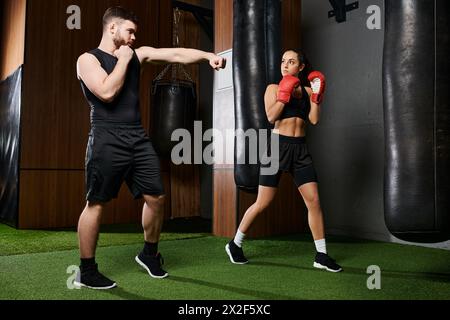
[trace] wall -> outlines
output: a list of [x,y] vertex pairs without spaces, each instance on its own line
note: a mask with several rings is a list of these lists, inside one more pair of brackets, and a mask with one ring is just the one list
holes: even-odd
[[[338,234],[383,241],[406,243],[391,236],[384,223],[383,192],[384,158],[384,137],[382,87],[382,60],[384,37],[384,30],[369,30],[365,24],[370,15],[365,12],[369,5],[379,5],[383,24],[384,9],[382,0],[359,0],[360,9],[347,13],[347,22],[338,24],[334,18],[329,19],[327,14],[331,7],[329,1],[304,0],[302,14],[303,47],[315,69],[321,70],[326,74],[328,83],[321,121],[318,126],[309,128],[309,146],[319,175],[321,200],[324,211],[327,231],[331,234]],[[420,245],[450,249],[450,242],[440,244]]]

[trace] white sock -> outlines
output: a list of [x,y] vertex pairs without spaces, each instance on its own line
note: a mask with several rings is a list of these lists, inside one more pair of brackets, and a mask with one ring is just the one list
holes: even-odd
[[238,229],[234,239],[234,243],[239,247],[241,248],[246,235],[243,233]]
[[321,239],[321,240],[314,241],[316,249],[317,252],[327,254],[326,245],[326,241],[325,239]]

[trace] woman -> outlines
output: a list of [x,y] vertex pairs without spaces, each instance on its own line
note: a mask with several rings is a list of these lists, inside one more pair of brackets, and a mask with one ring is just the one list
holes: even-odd
[[279,85],[273,84],[268,86],[265,95],[265,107],[268,120],[276,125],[272,133],[279,137],[279,172],[274,175],[260,175],[258,196],[256,201],[247,211],[244,216],[234,239],[229,242],[225,248],[232,263],[237,264],[245,264],[249,262],[243,254],[242,245],[245,236],[254,220],[263,210],[267,208],[275,196],[282,171],[290,172],[308,209],[308,221],[314,240],[317,252],[313,266],[317,268],[333,272],[339,272],[343,269],[332,259],[327,255],[323,217],[319,199],[317,179],[314,167],[306,145],[306,122],[316,125],[319,121],[320,113],[320,105],[322,101],[325,88],[325,77],[319,72],[313,72],[308,77],[312,87],[302,87],[299,78],[305,67],[305,58],[302,52],[294,50],[288,50],[283,55],[281,67],[283,78]]

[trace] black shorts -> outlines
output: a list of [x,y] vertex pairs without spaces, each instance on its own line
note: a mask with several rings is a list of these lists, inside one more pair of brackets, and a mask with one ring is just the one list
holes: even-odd
[[136,200],[144,195],[160,196],[164,194],[160,171],[160,162],[151,142],[141,124],[132,125],[128,124],[121,125],[113,124],[93,124],[90,133],[86,153],[85,165],[86,171],[86,199],[91,202],[107,202],[118,196],[122,183],[125,182]]
[[[311,156],[308,151],[306,143],[306,138],[302,137],[292,137],[280,135],[276,135],[279,137],[279,158],[274,160],[279,160],[279,168],[278,172],[272,175],[264,175],[260,172],[259,183],[262,186],[277,188],[279,183],[282,172],[288,172],[293,176],[296,186],[299,187],[307,183],[318,182],[316,173]],[[270,164],[262,164],[260,168],[265,168],[270,167]],[[266,155],[270,154],[270,143]]]

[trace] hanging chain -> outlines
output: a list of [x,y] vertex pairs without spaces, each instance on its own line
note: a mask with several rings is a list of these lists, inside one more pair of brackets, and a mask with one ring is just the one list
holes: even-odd
[[[188,81],[193,82],[193,80],[187,72],[182,64],[170,64],[156,77],[155,81],[159,81],[162,80],[169,70],[172,69],[172,80],[177,80],[177,73],[184,76]],[[178,7],[173,10],[173,19],[174,23],[173,28],[173,37],[172,42],[175,49],[180,47],[179,29],[182,13]]]
[[178,65],[179,69],[179,72],[182,72],[186,78],[187,79],[191,82],[194,82],[192,78],[190,77],[189,73],[187,73],[184,67],[180,64]]
[[[181,18],[181,13],[179,9],[180,8],[175,8],[174,10],[174,14],[173,39],[173,47],[178,48],[179,48],[179,26]],[[172,80],[175,80],[177,77],[177,66],[173,64],[172,73]]]
[[155,81],[159,81],[162,80],[172,66],[173,65],[167,65],[165,69],[155,78]]
[[174,9],[174,18],[173,37],[173,47],[179,48],[179,26],[182,14],[178,7]]

